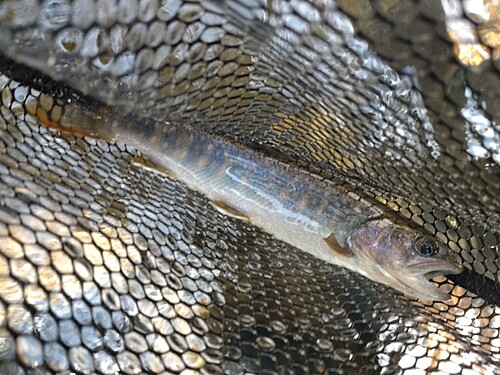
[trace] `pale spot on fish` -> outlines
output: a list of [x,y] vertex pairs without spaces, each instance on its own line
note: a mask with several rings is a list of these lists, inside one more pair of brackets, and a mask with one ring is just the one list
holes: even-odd
[[280,190],[279,195],[281,200],[284,200],[287,196],[287,192],[284,190]]
[[300,203],[302,207],[306,207],[308,203],[308,199],[307,196],[303,196],[300,200]]
[[319,208],[316,210],[321,213],[325,212],[329,205],[329,201],[328,200],[323,198]]

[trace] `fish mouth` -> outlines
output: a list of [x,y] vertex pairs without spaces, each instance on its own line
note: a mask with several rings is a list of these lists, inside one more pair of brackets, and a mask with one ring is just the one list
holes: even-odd
[[429,280],[439,276],[457,274],[461,273],[463,269],[461,264],[457,256],[456,257],[446,260],[445,259],[436,261],[434,264],[423,265],[423,268],[427,268],[427,270],[421,273]]
[[450,257],[446,259],[432,259],[422,262],[421,260],[407,266],[403,272],[401,277],[397,277],[401,288],[405,294],[412,297],[435,301],[442,301],[449,300],[451,296],[434,285],[431,280],[435,277],[452,274],[457,274],[463,271],[457,257]]
[[458,254],[452,253],[449,250],[443,257],[423,259],[421,257],[417,258],[405,267],[407,271],[413,274],[418,274],[425,275],[429,280],[438,276],[461,273],[463,269]]
[[450,266],[449,268],[445,269],[436,270],[427,272],[423,274],[426,278],[427,280],[431,280],[437,277],[445,275],[449,275],[458,274],[462,272],[462,268],[460,267],[454,267],[453,270]]

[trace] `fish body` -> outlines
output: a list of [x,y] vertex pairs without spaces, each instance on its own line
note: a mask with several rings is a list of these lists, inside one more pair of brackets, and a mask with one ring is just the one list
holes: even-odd
[[222,211],[246,219],[279,239],[330,263],[342,266],[359,273],[373,280],[390,286],[410,296],[433,300],[444,300],[450,298],[447,294],[439,290],[428,281],[429,277],[444,274],[461,272],[460,264],[455,254],[442,244],[438,243],[419,228],[403,221],[374,203],[353,193],[341,185],[332,184],[299,169],[292,167],[213,134],[187,126],[122,115],[109,107],[100,106],[92,110],[81,109],[77,104],[72,104],[57,112],[61,114],[55,122],[51,120],[50,112],[38,106],[27,109],[48,126],[77,134],[118,141],[131,145],[148,156],[154,163],[168,170],[191,189],[201,192]]
[[351,228],[356,227],[369,218],[379,217],[380,213],[372,206],[349,196],[347,191],[338,186],[332,185],[301,171],[230,142],[220,137],[189,127],[173,124],[160,124],[147,120],[141,124],[139,136],[136,129],[130,132],[121,132],[114,138],[144,151],[157,164],[167,168],[190,188],[204,194],[211,202],[223,202],[228,206],[236,209],[253,224],[263,229],[277,238],[329,262],[352,268],[351,261],[348,257],[338,260],[336,255],[324,239],[334,232],[338,242],[342,245],[346,243]]

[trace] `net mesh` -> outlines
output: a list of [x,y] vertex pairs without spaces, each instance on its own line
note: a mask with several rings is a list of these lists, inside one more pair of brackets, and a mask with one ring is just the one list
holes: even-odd
[[[471,2],[397,1],[172,1],[7,0],[0,3],[0,88],[0,365],[2,373],[222,373],[314,373],[495,374],[500,367],[499,250],[500,79],[498,53],[500,7],[494,0],[475,8]],[[125,145],[76,137],[47,130],[26,112],[28,103],[47,94],[60,104],[96,100],[142,117],[181,122],[211,130],[328,179],[340,179],[426,228],[459,254],[466,269],[462,275],[434,280],[454,297],[444,304],[411,300],[348,271],[327,264],[278,241],[254,227],[220,215],[209,206],[205,198],[176,181],[140,166],[138,152]],[[53,102],[40,101],[49,111]]]

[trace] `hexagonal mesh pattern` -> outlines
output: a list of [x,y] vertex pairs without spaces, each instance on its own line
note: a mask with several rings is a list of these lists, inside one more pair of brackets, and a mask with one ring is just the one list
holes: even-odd
[[[316,373],[495,374],[500,366],[499,251],[500,135],[498,130],[500,86],[498,67],[498,5],[492,2],[477,10],[469,2],[395,1],[176,1],[8,0],[0,4],[0,90],[0,372],[8,374],[39,373],[263,373]],[[449,302],[432,304],[409,299],[346,270],[319,261],[245,223],[222,216],[209,206],[206,199],[180,183],[139,165],[140,155],[130,147],[61,134],[44,128],[26,112],[27,105],[45,93],[59,102],[97,100],[143,117],[178,121],[205,128],[280,158],[327,179],[339,178],[429,230],[461,255],[466,270],[462,275],[434,280],[454,296]]]

